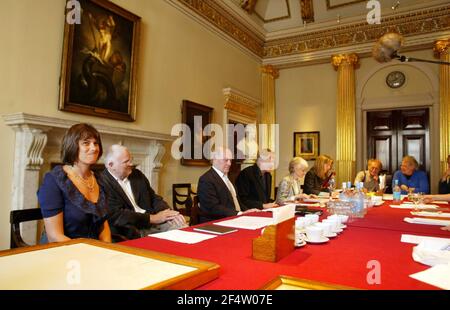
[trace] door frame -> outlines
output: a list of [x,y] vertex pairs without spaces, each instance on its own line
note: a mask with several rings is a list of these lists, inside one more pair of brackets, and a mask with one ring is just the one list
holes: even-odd
[[411,66],[421,71],[428,77],[432,90],[426,93],[410,95],[403,95],[373,98],[366,98],[362,97],[363,93],[368,81],[379,71],[387,67],[400,65],[397,63],[386,63],[377,66],[368,72],[358,83],[356,93],[356,165],[357,171],[365,169],[365,160],[367,157],[367,148],[368,144],[367,135],[367,112],[374,111],[415,108],[428,108],[429,112],[430,164],[430,189],[432,193],[437,192],[440,175],[439,158],[440,147],[439,116],[439,78],[428,64],[418,63],[413,63],[401,64],[404,66]]

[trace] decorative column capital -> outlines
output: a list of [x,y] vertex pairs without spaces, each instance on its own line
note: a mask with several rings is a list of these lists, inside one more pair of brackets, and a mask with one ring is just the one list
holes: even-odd
[[448,40],[438,40],[434,42],[434,44],[433,51],[434,51],[436,56],[439,57],[443,54],[448,53],[450,48],[450,39],[446,39]]
[[270,65],[266,65],[261,67],[261,72],[267,74],[271,75],[274,79],[278,78],[279,76],[279,70],[274,67],[275,66]]
[[353,65],[353,66],[357,65],[359,61],[359,57],[354,53],[350,54],[345,54],[333,55],[331,58],[331,62],[335,69],[342,65]]

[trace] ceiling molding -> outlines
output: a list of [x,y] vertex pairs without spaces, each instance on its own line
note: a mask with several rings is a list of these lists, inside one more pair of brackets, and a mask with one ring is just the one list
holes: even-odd
[[371,25],[366,22],[361,22],[348,25],[344,25],[333,29],[312,32],[292,37],[265,42],[263,59],[299,54],[308,53],[324,50],[335,49],[375,42],[379,37],[388,32],[396,32],[408,37],[450,30],[450,5],[434,8],[436,9],[423,10],[382,19],[381,24],[377,25]]
[[[304,29],[299,35],[298,30],[285,31],[283,38],[269,39],[274,36],[264,30],[247,16],[244,10],[237,11],[225,0],[165,0],[192,17],[197,21],[250,55],[262,64],[271,64],[280,68],[323,62],[328,62],[333,54],[352,52],[364,55],[370,53],[373,43],[381,36],[390,31],[395,31],[405,36],[407,48],[418,46],[428,46],[438,38],[447,39],[450,34],[450,5],[446,4],[425,8],[416,8],[411,11],[404,11],[384,17],[379,25],[370,25],[359,17],[352,18],[336,27],[335,24],[327,23]],[[282,36],[280,32],[275,36]]]
[[177,2],[187,7],[193,11],[211,24],[216,28],[235,40],[245,47],[252,53],[261,58],[263,54],[264,40],[244,26],[239,20],[219,5],[219,2],[212,0],[165,0],[175,5]]

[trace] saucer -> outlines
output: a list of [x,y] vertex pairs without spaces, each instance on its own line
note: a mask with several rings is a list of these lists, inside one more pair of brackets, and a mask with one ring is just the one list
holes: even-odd
[[297,245],[295,245],[295,248],[299,248],[304,246],[305,244],[306,246],[306,241],[303,241],[303,242]]
[[339,227],[340,229],[344,229],[348,227],[347,226],[343,224],[342,223]]
[[332,230],[333,233],[339,233],[343,232],[343,229],[339,228],[338,230]]
[[308,240],[308,239],[307,235],[305,238],[306,242],[316,244],[324,243],[329,241],[329,238],[325,237],[321,237],[323,238],[321,240],[313,241]]
[[331,233],[324,236],[328,238],[333,238],[337,236],[337,233]]

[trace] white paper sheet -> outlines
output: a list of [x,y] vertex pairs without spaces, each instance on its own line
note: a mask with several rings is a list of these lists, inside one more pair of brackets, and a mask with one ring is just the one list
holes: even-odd
[[404,221],[409,223],[416,224],[430,225],[445,226],[450,225],[450,220],[429,219],[427,218],[410,218],[406,217],[405,219],[404,217]]
[[295,215],[295,204],[289,204],[282,207],[276,208],[272,211],[273,223],[274,225],[294,217]]
[[435,200],[437,201],[432,201],[432,203],[439,204],[448,204],[446,205],[450,204],[446,201],[441,201]]
[[418,244],[423,241],[428,240],[447,241],[449,241],[450,243],[450,238],[442,238],[436,237],[422,236],[406,234],[402,234],[401,238],[401,242],[405,243]]
[[213,235],[194,232],[191,232],[179,230],[173,230],[169,231],[155,234],[150,234],[149,237],[153,237],[177,242],[189,244],[193,244],[206,240],[217,237],[217,236]]
[[219,222],[216,222],[213,224],[229,227],[239,228],[244,229],[255,230],[273,224],[273,218],[269,217],[246,216],[241,216],[236,218]]
[[435,212],[425,211],[420,211],[418,212],[411,212],[411,214],[416,216],[431,217],[437,217],[446,218],[450,218],[450,213]]
[[[414,205],[410,203],[403,203],[399,205],[390,205],[391,208],[404,209],[414,209]],[[428,204],[417,205],[417,209],[435,209],[440,208],[436,205]]]
[[86,244],[73,244],[58,247],[0,257],[0,289],[15,290],[56,290],[108,290],[141,289],[154,284],[171,279],[195,270],[195,268],[136,255]]
[[410,277],[425,283],[436,286],[443,289],[450,290],[450,264],[441,264],[430,268],[424,271],[410,275]]

